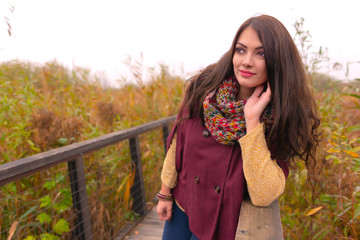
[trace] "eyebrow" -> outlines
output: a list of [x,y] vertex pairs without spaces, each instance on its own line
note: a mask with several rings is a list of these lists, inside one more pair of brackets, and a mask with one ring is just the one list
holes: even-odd
[[[247,49],[248,47],[240,42],[236,42],[238,43],[235,45],[239,45],[238,44]],[[255,50],[261,49],[265,48],[262,46],[258,46],[260,47],[256,47]]]

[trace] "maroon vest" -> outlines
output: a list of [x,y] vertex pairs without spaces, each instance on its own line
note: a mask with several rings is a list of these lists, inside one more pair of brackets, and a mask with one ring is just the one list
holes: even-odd
[[[240,145],[237,143],[231,146],[218,143],[211,135],[205,126],[202,125],[199,118],[182,121],[178,126],[174,126],[168,138],[167,145],[168,146],[176,129],[177,136],[176,149],[176,169],[178,173],[178,179],[176,187],[172,190],[172,194],[188,216],[190,228],[193,234],[201,240],[233,240],[236,233],[241,205],[243,197],[246,192],[246,182],[243,171],[243,165]],[[286,176],[288,175],[288,167],[282,162],[277,161],[284,171]]]

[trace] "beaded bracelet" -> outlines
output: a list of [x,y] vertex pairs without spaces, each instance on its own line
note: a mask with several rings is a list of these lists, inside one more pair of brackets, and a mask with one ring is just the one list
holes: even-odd
[[160,200],[171,201],[173,201],[173,197],[170,193],[170,195],[164,195],[160,193],[162,192],[158,192],[157,194],[157,198]]

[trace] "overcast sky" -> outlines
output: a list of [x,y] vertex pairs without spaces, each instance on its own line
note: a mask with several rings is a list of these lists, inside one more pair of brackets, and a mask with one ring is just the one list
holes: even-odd
[[[113,83],[128,71],[124,62],[129,56],[138,61],[142,52],[144,65],[151,67],[164,62],[177,72],[192,73],[216,61],[227,51],[238,28],[246,19],[257,14],[269,14],[279,19],[294,36],[294,23],[302,17],[305,19],[305,28],[311,32],[315,51],[321,46],[328,48],[331,64],[335,62],[345,63],[360,61],[360,30],[359,32],[360,19],[358,15],[359,0],[332,1],[312,0],[263,0],[259,1],[221,0],[183,0],[179,1],[165,0],[25,0],[0,0],[0,61],[15,59],[32,61],[40,63],[54,59],[68,67],[77,66],[90,68],[94,72],[101,72]],[[350,64],[350,78],[360,78],[360,64]],[[8,36],[4,16],[8,17],[12,26],[13,37]],[[9,4],[16,8],[12,14],[9,9]],[[341,71],[332,72],[340,76]]]

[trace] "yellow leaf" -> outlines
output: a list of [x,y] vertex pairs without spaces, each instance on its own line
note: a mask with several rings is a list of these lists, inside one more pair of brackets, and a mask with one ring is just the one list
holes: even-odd
[[134,182],[135,174],[135,167],[133,167],[133,170],[131,174],[128,179],[126,186],[126,189],[124,193],[124,208],[127,209],[129,205],[130,201],[130,196],[131,192],[130,191],[132,186]]
[[338,145],[332,141],[328,139],[328,142],[334,146],[337,147]]
[[327,152],[330,153],[336,153],[341,152],[339,150],[331,148],[332,149],[328,149]]
[[7,239],[7,240],[11,240],[16,230],[18,223],[18,221],[15,221],[11,226],[9,231],[9,235]]
[[357,158],[359,158],[359,155],[356,153],[352,151],[346,150],[343,151],[345,152],[352,157]]
[[354,138],[350,140],[349,143],[351,145],[358,140],[355,138]]
[[306,215],[307,216],[313,215],[314,214],[323,208],[323,206],[319,207],[318,207],[310,210]]
[[[354,152],[356,152],[360,151],[360,147],[354,147],[356,148],[352,148],[353,153]],[[360,141],[360,138],[359,139]],[[355,138],[355,140],[356,140],[356,139]]]
[[118,188],[116,192],[116,196],[115,199],[118,199],[119,197],[119,195],[123,189],[128,180],[129,176],[128,174],[127,176],[125,176]]

